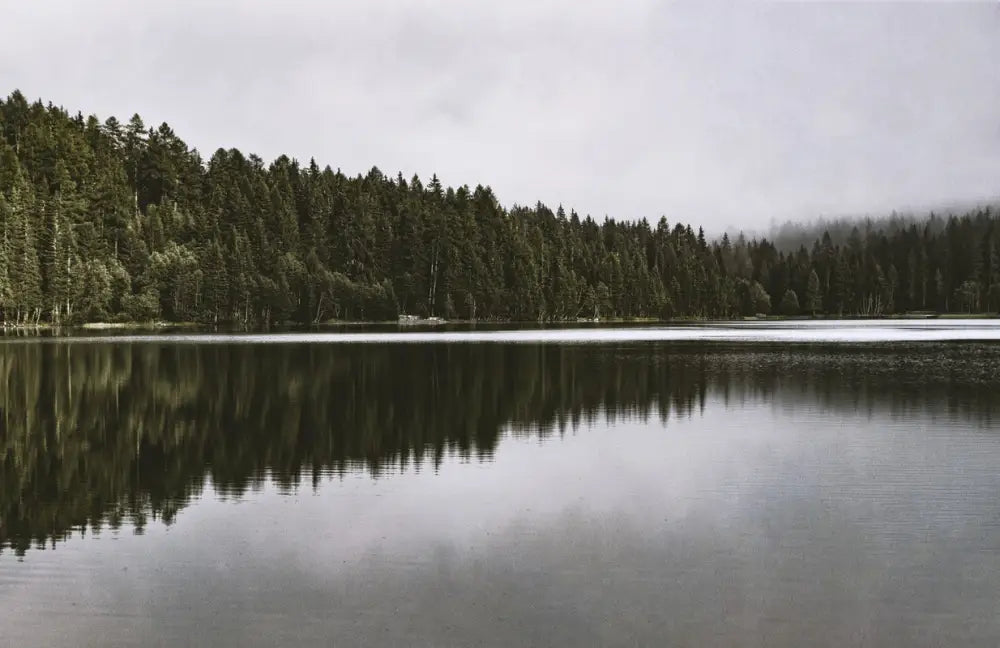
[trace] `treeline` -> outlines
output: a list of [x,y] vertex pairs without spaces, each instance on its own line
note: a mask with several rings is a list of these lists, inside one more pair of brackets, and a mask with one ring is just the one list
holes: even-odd
[[[987,205],[960,216],[937,217],[934,213],[921,220],[888,219],[851,226],[846,235],[840,232],[842,243],[827,230],[809,247],[803,245],[794,251],[784,252],[767,241],[755,241],[747,245],[751,259],[746,270],[763,286],[766,297],[761,296],[761,303],[782,314],[800,314],[844,316],[880,316],[908,312],[969,313],[1000,312],[1000,212]],[[729,244],[725,237],[720,245],[724,250]]]
[[597,220],[543,205],[503,207],[488,186],[445,188],[436,176],[427,181],[386,176],[376,168],[354,178],[311,161],[305,168],[283,155],[267,166],[259,157],[221,148],[206,161],[165,124],[149,129],[137,114],[126,123],[72,114],[51,104],[30,103],[17,91],[0,103],[0,311],[5,323],[169,320],[262,326],[288,322],[307,324],[331,320],[389,320],[402,313],[458,319],[548,321],[586,317],[719,318],[766,313],[876,316],[910,310],[971,311],[1000,309],[1000,234],[996,214],[986,208],[948,219],[942,228],[930,222],[892,231],[854,232],[843,244],[826,237],[788,254],[766,240],[707,241],[702,231],[680,224]]
[[[766,237],[773,241],[777,248],[784,251],[794,251],[803,246],[809,248],[825,234],[829,235],[833,244],[840,245],[847,243],[851,236],[866,236],[871,232],[880,232],[891,238],[915,225],[920,228],[930,224],[929,234],[938,235],[947,223],[949,216],[975,212],[979,207],[990,206],[991,210],[1000,206],[1000,202],[987,203],[962,207],[955,205],[929,219],[927,212],[921,214],[893,212],[885,216],[879,216],[826,218],[822,217],[805,222],[788,221],[780,225],[771,227]],[[735,236],[739,232],[735,232],[730,235]]]

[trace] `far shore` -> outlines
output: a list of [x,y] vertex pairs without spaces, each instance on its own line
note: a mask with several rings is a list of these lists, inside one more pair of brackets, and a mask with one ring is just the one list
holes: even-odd
[[0,324],[0,332],[16,332],[21,333],[82,330],[87,331],[167,331],[180,329],[264,332],[273,332],[291,330],[312,330],[335,327],[397,326],[402,329],[411,328],[438,328],[451,325],[466,326],[482,325],[491,326],[526,326],[551,325],[560,326],[585,325],[594,326],[636,324],[655,324],[659,325],[724,322],[838,321],[919,320],[1000,319],[1000,313],[934,313],[918,312],[866,317],[860,316],[849,317],[800,315],[796,316],[772,315],[747,316],[723,320],[714,320],[692,317],[668,319],[644,318],[614,318],[559,320],[546,322],[505,320],[418,320],[413,323],[402,323],[395,320],[329,320],[311,324],[287,323],[273,325],[269,327],[252,327],[245,329],[233,324],[214,325],[205,323],[187,321],[181,322],[157,321],[147,322],[87,322],[69,325],[55,325],[45,322],[26,325],[14,325],[7,323]]

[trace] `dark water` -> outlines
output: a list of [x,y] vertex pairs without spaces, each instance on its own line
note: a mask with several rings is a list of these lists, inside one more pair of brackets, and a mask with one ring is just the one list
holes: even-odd
[[468,344],[202,344],[140,341],[128,343],[0,342],[0,646],[210,645],[387,645],[994,646],[1000,644],[1000,345],[982,342],[854,344],[609,341],[603,344],[472,343]]

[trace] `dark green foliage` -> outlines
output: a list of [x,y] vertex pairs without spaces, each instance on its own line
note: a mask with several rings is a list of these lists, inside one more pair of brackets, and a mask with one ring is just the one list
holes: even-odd
[[771,307],[771,298],[763,286],[758,281],[752,281],[740,280],[738,284],[738,301],[740,305],[740,314],[747,316],[766,315],[770,313]]
[[788,289],[785,293],[779,307],[781,314],[789,316],[793,316],[798,315],[800,311],[800,307],[797,295],[794,290]]
[[165,124],[149,129],[137,114],[126,123],[75,116],[51,104],[29,103],[16,91],[0,105],[0,316],[6,324],[69,323],[91,320],[181,320],[260,326],[286,322],[307,324],[330,320],[391,320],[401,313],[463,319],[556,321],[580,318],[686,317],[719,318],[770,313],[774,303],[783,314],[786,293],[804,296],[795,313],[878,316],[910,310],[960,311],[1000,310],[1000,228],[989,208],[946,220],[933,216],[922,226],[891,221],[882,230],[868,225],[785,252],[766,240],[707,241],[702,229],[680,224],[597,220],[543,205],[503,207],[488,186],[446,188],[435,175],[425,186],[419,178],[387,177],[376,168],[354,178],[311,161],[306,168],[283,155],[268,166],[257,156],[219,149],[206,162]]
[[995,283],[989,287],[989,301],[988,308],[990,312],[1000,312],[1000,283]]
[[806,289],[804,308],[813,316],[817,315],[822,309],[822,296],[820,279],[814,268],[810,273]]

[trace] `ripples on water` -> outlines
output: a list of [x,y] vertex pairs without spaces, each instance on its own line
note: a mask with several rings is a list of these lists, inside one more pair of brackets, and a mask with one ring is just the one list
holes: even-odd
[[[827,324],[586,331],[604,344],[581,344],[576,330],[488,333],[491,344],[399,344],[365,333],[362,340],[386,344],[317,344],[356,340],[342,335],[288,335],[269,345],[267,336],[143,337],[0,344],[0,641],[12,645],[209,644],[524,645],[996,645],[1000,640],[1000,520],[995,496],[1000,490],[1000,345],[956,340],[991,335],[989,324],[857,324],[831,338]],[[479,339],[452,334],[400,333],[407,341]],[[858,342],[886,334],[898,330],[891,342]],[[790,344],[789,334],[812,336],[806,344]]]

